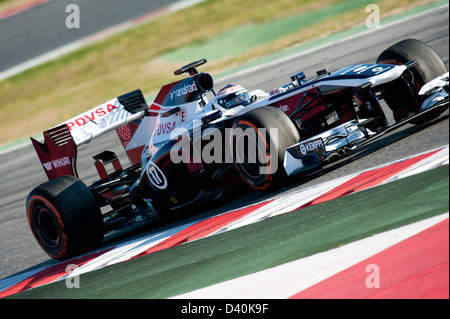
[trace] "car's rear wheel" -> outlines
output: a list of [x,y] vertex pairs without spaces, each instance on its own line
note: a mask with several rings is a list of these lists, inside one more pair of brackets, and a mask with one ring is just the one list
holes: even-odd
[[298,130],[286,114],[280,110],[274,107],[261,107],[246,113],[237,118],[233,125],[232,135],[233,159],[235,167],[244,181],[251,187],[258,190],[264,190],[277,185],[287,176],[283,166],[284,154],[286,148],[300,141],[300,136]]
[[[377,59],[377,63],[401,65],[413,60],[417,62],[417,65],[411,69],[414,78],[414,82],[413,94],[408,86],[403,81],[397,81],[385,91],[384,96],[386,102],[393,112],[395,120],[399,121],[419,111],[417,104],[421,105],[426,98],[417,94],[423,85],[441,75],[447,72],[446,66],[436,52],[430,47],[422,41],[414,39],[406,39],[395,44],[383,51]],[[443,109],[439,109],[434,112],[428,112],[425,116],[421,116],[412,123],[416,124],[422,124],[439,116],[443,111]]]
[[71,176],[62,176],[44,183],[32,190],[27,199],[27,216],[30,227],[34,236],[39,244],[48,255],[56,259],[64,260],[82,253],[99,245],[103,239],[104,233],[104,226],[101,212],[93,195],[85,184],[81,181]]

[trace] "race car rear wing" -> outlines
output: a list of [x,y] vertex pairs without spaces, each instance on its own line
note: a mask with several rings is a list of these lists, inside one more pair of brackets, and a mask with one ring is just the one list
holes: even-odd
[[148,109],[148,106],[142,93],[141,90],[136,90],[115,98],[81,114],[63,123],[67,125],[76,144],[80,145],[88,143],[97,137],[137,119],[143,116]]
[[142,93],[141,90],[136,90],[115,98],[89,110],[55,127],[43,132],[44,138],[43,143],[39,142],[33,138],[30,138],[49,180],[64,175],[71,175],[78,178],[77,168],[76,170],[77,147],[90,142],[94,139],[116,129],[119,129],[126,124],[141,118],[148,112],[148,106]]

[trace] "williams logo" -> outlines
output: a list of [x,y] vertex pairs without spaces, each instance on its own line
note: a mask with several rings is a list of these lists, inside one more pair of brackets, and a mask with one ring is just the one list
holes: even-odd
[[66,156],[49,162],[46,162],[42,164],[44,167],[46,171],[51,171],[54,167],[55,169],[66,166],[71,165],[71,163],[70,159]]

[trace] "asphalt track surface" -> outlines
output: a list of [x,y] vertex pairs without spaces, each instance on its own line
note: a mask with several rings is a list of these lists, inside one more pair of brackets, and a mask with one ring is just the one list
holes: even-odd
[[[266,90],[283,85],[289,81],[289,76],[302,70],[310,77],[314,76],[315,71],[323,68],[322,59],[329,57],[328,65],[333,69],[352,64],[374,62],[380,52],[390,45],[405,38],[416,38],[426,42],[436,50],[448,67],[449,61],[449,19],[448,6],[424,14],[373,30],[327,45],[311,51],[261,66],[261,68],[248,73],[243,72],[215,83],[216,91],[228,83],[239,83],[250,89],[260,88]],[[134,237],[139,237],[153,232],[218,214],[265,199],[347,175],[432,149],[449,144],[449,114],[447,110],[440,118],[421,126],[407,125],[376,140],[347,155],[319,171],[306,174],[295,178],[283,188],[268,194],[263,192],[248,192],[226,197],[214,207],[205,208],[188,211],[184,215],[162,224],[141,227],[117,233],[104,239],[103,248]],[[25,215],[25,202],[30,189],[47,180],[32,145],[9,152],[0,154],[0,279],[30,268],[53,264],[57,262],[48,257],[37,244],[29,229]],[[111,134],[95,141],[78,152],[78,169],[81,178],[89,185],[98,177],[91,157],[105,149],[117,152],[124,166],[128,164],[126,158],[115,134]],[[202,71],[207,71],[207,65],[202,67]]]
[[[152,0],[78,0],[74,1],[58,0],[52,0],[33,7],[27,10],[0,20],[0,66],[0,72],[33,58],[113,26],[158,10],[180,1],[181,0],[166,0],[162,1]],[[80,10],[80,28],[66,28],[66,19],[72,11],[66,13],[66,6],[73,3],[78,5]]]

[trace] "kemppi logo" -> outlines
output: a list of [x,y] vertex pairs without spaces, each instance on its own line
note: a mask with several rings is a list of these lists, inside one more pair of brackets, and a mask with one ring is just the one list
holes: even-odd
[[154,186],[159,189],[166,189],[168,184],[167,180],[165,176],[159,167],[154,163],[150,161],[149,161],[147,165],[147,169],[146,172],[150,183]]

